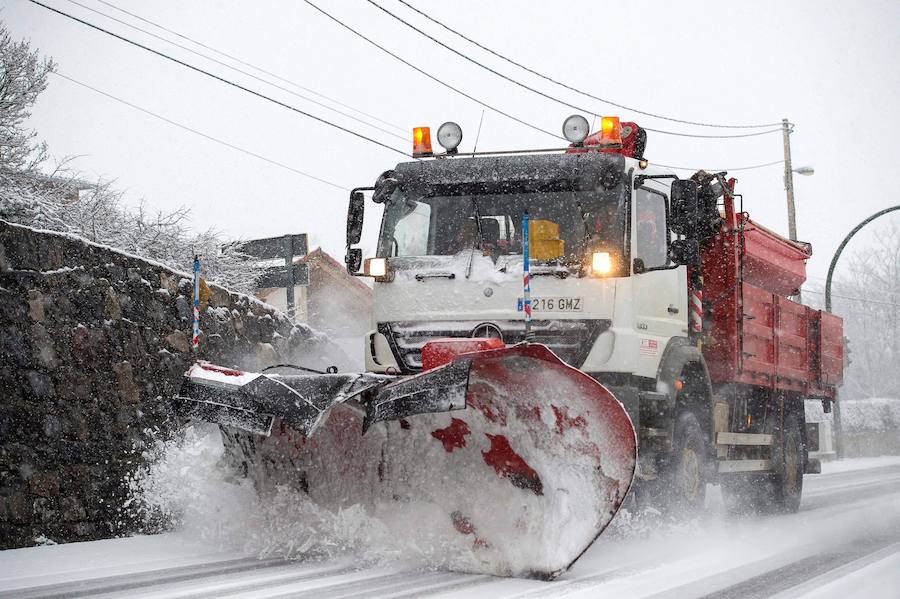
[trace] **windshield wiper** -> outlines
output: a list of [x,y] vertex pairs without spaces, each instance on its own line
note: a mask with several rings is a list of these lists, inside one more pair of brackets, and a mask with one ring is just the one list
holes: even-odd
[[583,228],[583,235],[582,242],[586,244],[593,238],[593,233],[591,229],[590,223],[588,221],[588,215],[592,214],[584,211],[582,204],[578,201],[577,207],[579,211],[582,222]]
[[479,211],[476,199],[473,195],[472,200],[472,207],[475,220],[477,235],[473,242],[466,268],[465,276],[466,280],[470,278],[475,251],[483,246],[483,240],[482,225]]

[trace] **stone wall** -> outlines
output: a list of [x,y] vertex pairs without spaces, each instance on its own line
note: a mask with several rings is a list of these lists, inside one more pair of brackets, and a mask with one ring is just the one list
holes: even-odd
[[140,465],[142,451],[154,440],[172,434],[175,426],[169,402],[189,364],[197,357],[228,366],[251,369],[282,362],[295,362],[302,353],[305,365],[321,367],[343,361],[324,338],[306,328],[293,326],[284,315],[257,300],[212,285],[202,308],[200,354],[191,353],[192,285],[189,275],[67,235],[38,231],[0,221],[0,549],[32,545],[41,537],[58,542],[102,538],[128,533],[137,525],[122,507],[127,499],[126,477]]

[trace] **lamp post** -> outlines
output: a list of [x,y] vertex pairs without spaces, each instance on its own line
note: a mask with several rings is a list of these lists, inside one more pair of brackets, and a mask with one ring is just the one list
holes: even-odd
[[[866,225],[877,218],[891,212],[900,210],[900,205],[884,209],[876,213],[865,219],[852,229],[848,235],[842,240],[835,253],[830,264],[826,279],[825,296],[825,308],[827,312],[832,312],[831,290],[833,274],[838,260],[846,246],[853,236],[861,230]],[[837,394],[834,403],[834,424],[835,446],[836,455],[839,460],[842,456],[843,452],[842,431],[842,425],[840,409],[840,404],[837,400]]]

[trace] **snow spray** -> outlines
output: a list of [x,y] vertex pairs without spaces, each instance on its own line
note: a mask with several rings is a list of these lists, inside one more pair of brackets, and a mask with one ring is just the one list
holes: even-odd
[[200,319],[200,262],[199,257],[195,254],[193,264],[193,327],[191,344],[193,352],[199,352]]
[[532,311],[530,291],[529,240],[529,215],[526,209],[524,213],[522,222],[523,240],[523,308],[525,320],[525,339],[526,343],[533,341],[534,336],[531,330],[531,323]]

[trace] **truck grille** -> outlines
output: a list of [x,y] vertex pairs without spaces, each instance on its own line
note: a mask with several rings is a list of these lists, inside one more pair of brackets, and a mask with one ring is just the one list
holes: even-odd
[[[378,331],[387,338],[394,355],[404,374],[419,372],[422,367],[421,349],[428,341],[444,338],[470,338],[483,335],[486,325],[493,326],[501,332],[503,341],[510,345],[524,341],[525,333],[523,320],[498,320],[485,322],[472,321],[424,322],[401,321],[378,324]],[[557,320],[532,320],[532,329],[536,342],[546,345],[564,361],[573,367],[580,368],[586,359],[598,336],[612,324],[609,320],[591,319],[561,319]]]

